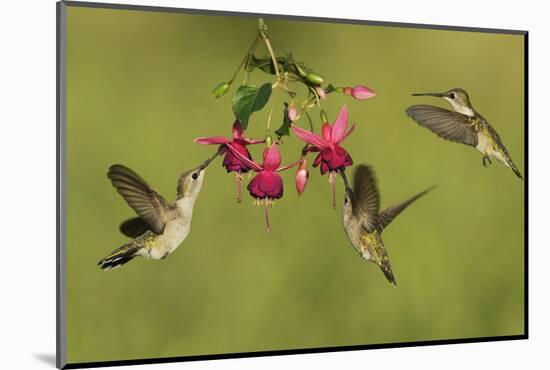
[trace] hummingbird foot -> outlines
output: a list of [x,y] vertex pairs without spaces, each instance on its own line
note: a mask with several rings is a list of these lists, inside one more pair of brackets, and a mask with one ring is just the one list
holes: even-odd
[[484,155],[482,159],[482,161],[485,168],[486,166],[487,168],[488,164],[492,164],[492,163],[488,155]]

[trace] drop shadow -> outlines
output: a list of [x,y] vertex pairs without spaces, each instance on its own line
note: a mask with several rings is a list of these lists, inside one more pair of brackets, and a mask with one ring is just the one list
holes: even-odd
[[47,353],[46,354],[42,353],[43,354],[34,354],[34,357],[44,363],[53,367],[56,367],[56,356],[55,354]]

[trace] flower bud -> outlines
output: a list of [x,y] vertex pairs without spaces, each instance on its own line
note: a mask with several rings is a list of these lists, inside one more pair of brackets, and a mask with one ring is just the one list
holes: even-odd
[[306,80],[312,84],[317,85],[322,85],[324,82],[324,77],[314,72],[307,72],[305,76]]
[[377,95],[374,91],[365,86],[359,85],[355,87],[354,86],[352,93],[352,95],[355,99],[360,100],[365,100],[373,97]]
[[350,95],[357,100],[366,100],[373,97],[377,95],[374,91],[365,86],[361,85],[358,85],[354,87],[353,88],[349,87],[344,88],[344,94],[349,95]]
[[230,87],[230,84],[226,82],[223,82],[218,85],[212,90],[212,94],[215,99],[219,98],[227,93]]
[[290,105],[288,109],[288,119],[293,122],[296,121],[297,115],[298,115],[297,110],[297,109],[294,105]]
[[326,98],[326,93],[324,89],[320,86],[316,86],[315,89],[317,93],[318,94],[320,99],[325,100]]
[[295,180],[296,188],[298,195],[301,195],[304,191],[306,187],[308,182],[309,174],[307,168],[307,161],[304,159],[300,164],[298,169],[296,173]]

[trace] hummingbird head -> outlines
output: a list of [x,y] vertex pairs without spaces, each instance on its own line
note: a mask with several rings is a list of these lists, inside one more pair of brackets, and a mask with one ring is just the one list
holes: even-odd
[[339,171],[339,172],[343,179],[345,187],[345,191],[344,202],[342,211],[344,224],[347,224],[353,216],[353,205],[355,202],[355,195],[348,182],[347,178],[343,169]]
[[202,165],[189,171],[183,173],[180,177],[178,182],[178,186],[177,190],[178,198],[187,197],[196,198],[198,195],[201,189],[205,171],[205,167],[206,166]]
[[469,97],[467,93],[464,89],[460,88],[454,88],[442,93],[416,93],[411,95],[416,96],[431,96],[440,97],[446,100],[452,107],[456,112],[464,114],[470,116],[474,115],[474,113]]
[[346,226],[353,217],[353,205],[355,202],[355,195],[350,187],[346,187],[346,190],[344,200],[343,208],[342,211],[343,221]]

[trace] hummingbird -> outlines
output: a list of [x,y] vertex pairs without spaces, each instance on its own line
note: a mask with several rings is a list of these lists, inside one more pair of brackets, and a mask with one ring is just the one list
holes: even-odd
[[373,169],[369,165],[361,164],[354,169],[353,190],[349,184],[344,171],[339,171],[345,183],[345,195],[342,213],[343,225],[349,240],[354,247],[360,254],[363,259],[376,263],[390,283],[396,286],[396,281],[393,274],[388,254],[381,237],[383,230],[402,212],[415,201],[426,194],[436,186],[429,188],[400,203],[390,207],[380,212],[380,198]]
[[206,166],[220,153],[216,154],[201,165],[180,175],[177,185],[177,198],[168,204],[164,197],[151,188],[149,184],[135,172],[126,166],[116,164],[110,167],[107,175],[118,192],[139,217],[132,218],[120,224],[120,232],[133,239],[118,248],[97,263],[104,270],[111,269],[121,266],[138,256],[157,260],[165,258],[177,248],[186,238],[190,231],[192,217],[194,205],[202,186]]
[[513,171],[518,178],[523,178],[498,134],[485,118],[474,109],[466,90],[459,88],[455,88],[442,93],[414,93],[413,96],[431,96],[443,98],[450,104],[453,110],[427,105],[414,105],[406,109],[406,114],[420,125],[427,128],[439,136],[447,140],[472,146],[483,154],[482,162],[485,167],[492,163],[490,158],[495,158]]

